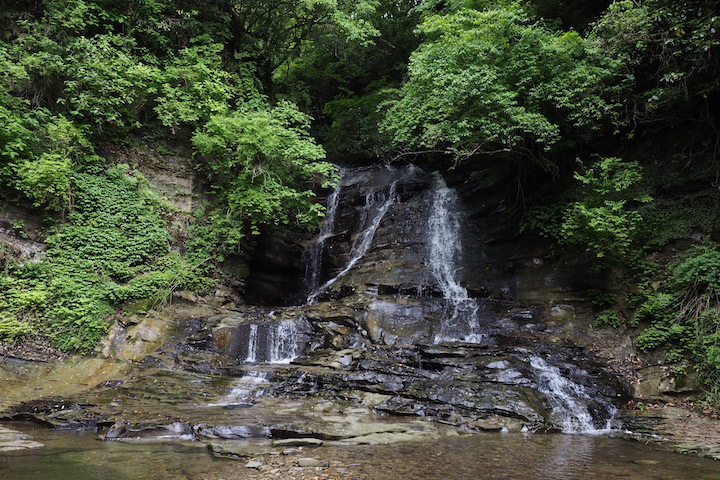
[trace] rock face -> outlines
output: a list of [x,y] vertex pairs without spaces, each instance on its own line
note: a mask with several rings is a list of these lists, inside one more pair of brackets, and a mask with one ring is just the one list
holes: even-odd
[[24,209],[6,203],[0,210],[0,246],[7,250],[3,255],[10,255],[21,262],[33,262],[41,260],[47,247],[42,241],[44,234],[41,229],[41,224],[37,216]]
[[376,411],[438,418],[456,425],[476,430],[509,428],[518,421],[535,428],[580,431],[606,428],[616,409],[614,405],[627,397],[627,391],[594,357],[587,345],[573,336],[572,320],[577,313],[574,307],[559,302],[572,302],[588,284],[581,268],[571,265],[549,269],[540,258],[532,258],[532,249],[509,238],[512,217],[498,184],[488,183],[465,194],[479,200],[465,201],[438,173],[431,174],[413,166],[399,167],[382,166],[345,170],[337,190],[329,195],[326,223],[304,256],[308,262],[302,282],[306,296],[299,306],[279,308],[246,308],[244,312],[222,318],[212,334],[218,351],[245,363],[279,360],[266,352],[259,357],[254,349],[279,351],[272,332],[294,325],[296,344],[285,346],[284,360],[298,354],[291,367],[276,375],[271,389],[275,394],[324,395],[336,398],[359,398],[374,394]]

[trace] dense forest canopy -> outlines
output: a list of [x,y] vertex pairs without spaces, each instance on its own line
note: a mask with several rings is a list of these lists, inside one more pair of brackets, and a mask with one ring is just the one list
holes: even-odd
[[[328,162],[422,161],[441,169],[462,168],[474,173],[499,167],[511,172],[527,193],[524,225],[570,249],[593,251],[595,269],[620,268],[633,294],[598,293],[599,322],[647,326],[638,339],[642,349],[668,345],[676,361],[687,357],[700,365],[716,395],[720,379],[719,297],[720,253],[715,243],[718,224],[717,172],[720,149],[720,1],[691,0],[486,1],[482,0],[208,0],[7,0],[0,11],[0,193],[5,203],[29,206],[44,219],[44,261],[19,263],[7,248],[0,252],[0,339],[46,338],[63,350],[90,352],[107,328],[107,316],[124,303],[146,299],[161,299],[177,288],[201,291],[222,280],[222,261],[246,253],[263,228],[314,229],[324,213],[314,196],[335,181],[335,168]],[[131,165],[108,163],[105,152],[108,145],[131,149],[139,145],[190,150],[209,187],[211,200],[189,225],[190,237],[182,248],[171,248],[167,226],[168,206]],[[681,258],[661,266],[651,255],[673,240],[695,232],[708,239]],[[643,145],[658,143],[656,154]]]

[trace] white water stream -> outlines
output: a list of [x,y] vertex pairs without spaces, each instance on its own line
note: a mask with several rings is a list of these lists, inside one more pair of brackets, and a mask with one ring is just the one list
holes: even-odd
[[553,408],[553,413],[560,421],[559,426],[564,433],[580,433],[589,434],[604,433],[611,429],[611,421],[614,414],[613,410],[604,428],[598,429],[588,408],[588,403],[594,400],[583,386],[574,382],[562,374],[557,366],[551,365],[541,357],[531,355],[530,362],[537,376],[537,389],[547,397]]
[[254,323],[249,324],[247,352],[245,363],[262,363],[285,364],[289,363],[303,353],[304,345],[300,343],[300,332],[296,322],[292,320],[285,320],[281,321],[272,321],[260,324]]
[[[382,220],[390,207],[396,200],[396,187],[399,180],[395,180],[390,186],[386,194],[383,189],[371,189],[365,195],[365,204],[362,211],[361,228],[360,232],[353,241],[351,248],[351,255],[345,267],[337,274],[312,292],[307,299],[307,304],[311,304],[316,302],[319,295],[323,293],[331,286],[351,270],[359,260],[363,258],[371,246],[376,232]],[[332,234],[332,230],[329,230],[328,235]]]
[[227,407],[236,406],[248,406],[252,404],[254,399],[263,395],[264,389],[270,382],[268,378],[271,373],[263,371],[247,371],[243,376],[236,379],[233,384],[228,395],[217,402],[208,404],[207,406],[223,406]]
[[249,324],[248,345],[248,351],[244,362],[250,363],[254,363],[257,361],[258,343],[258,330],[259,328],[257,324]]
[[476,300],[469,297],[467,290],[460,284],[459,277],[462,249],[461,226],[461,207],[458,193],[447,186],[442,176],[435,171],[435,184],[433,192],[433,202],[428,223],[429,262],[431,270],[441,289],[444,297],[450,305],[449,317],[443,322],[435,336],[435,342],[454,341],[462,341],[472,343],[480,343],[486,336],[480,332],[478,317],[479,306]]
[[[322,269],[322,264],[325,240],[334,234],[335,222],[338,208],[341,189],[341,185],[339,183],[327,199],[326,211],[322,226],[315,241],[309,250],[308,259],[306,269],[305,282],[307,290],[311,294],[315,293],[319,288]],[[345,170],[339,168],[339,175],[342,176]]]

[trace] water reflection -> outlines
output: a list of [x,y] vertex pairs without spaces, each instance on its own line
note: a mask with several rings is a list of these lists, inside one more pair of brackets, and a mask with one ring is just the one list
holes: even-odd
[[542,478],[551,472],[557,480],[567,480],[583,478],[586,471],[591,470],[594,462],[594,454],[595,446],[598,442],[595,438],[575,435],[553,436],[549,455],[542,455],[535,467],[533,478]]
[[[720,464],[711,460],[675,454],[659,447],[636,441],[598,436],[559,435],[487,434],[468,437],[450,437],[434,442],[421,442],[390,445],[324,446],[307,454],[343,467],[344,475],[335,478],[351,478],[355,480],[452,480],[503,479],[602,480],[621,478],[639,480],[720,480]],[[25,431],[44,444],[45,448],[18,453],[0,454],[0,478],[16,480],[128,480],[140,478],[150,480],[190,479],[217,480],[222,478],[245,479],[251,474],[243,462],[214,460],[201,442],[172,444],[100,442],[92,434],[54,431],[14,423],[7,426]]]
[[[711,460],[681,455],[666,451],[656,445],[646,445],[638,441],[596,436],[566,435],[531,435],[509,434],[505,435],[486,435],[448,439],[433,444],[373,447],[383,461],[362,467],[372,478],[414,480],[472,480],[483,479],[506,480],[528,479],[553,480],[603,480],[621,478],[637,480],[690,480],[720,479],[720,464]],[[361,454],[359,446],[345,454],[348,461],[357,460]]]

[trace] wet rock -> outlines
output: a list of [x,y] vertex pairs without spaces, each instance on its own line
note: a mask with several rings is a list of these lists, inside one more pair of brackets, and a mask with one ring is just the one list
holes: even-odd
[[249,439],[270,438],[271,434],[269,427],[255,426],[201,426],[194,426],[194,431],[198,436],[203,437],[217,439]]
[[236,314],[232,318],[224,319],[222,324],[213,331],[214,343],[216,348],[222,353],[240,361],[261,362],[288,362],[304,352],[309,341],[313,326],[302,316],[288,319],[277,318],[272,310],[262,309],[255,309],[243,314]]
[[183,422],[175,422],[171,424],[156,426],[136,428],[129,424],[119,423],[113,424],[102,437],[103,440],[169,440],[191,440],[195,438],[193,430],[189,423]]
[[483,431],[492,432],[502,431],[506,427],[505,422],[499,421],[496,417],[495,419],[481,419],[475,420],[467,424],[469,427],[475,430]]
[[218,457],[238,460],[241,459],[249,459],[257,462],[263,465],[257,458],[273,454],[271,450],[268,446],[260,444],[242,443],[232,441],[230,442],[213,442],[208,444],[207,448],[214,456]]
[[[238,306],[237,310],[205,315],[200,319],[178,321],[179,316],[137,315],[138,323],[120,328],[107,356],[130,361],[134,372],[121,383],[96,388],[103,401],[115,405],[102,421],[119,420],[106,434],[107,439],[197,436],[212,439],[267,438],[267,431],[249,431],[243,424],[274,425],[269,434],[278,445],[316,445],[332,441],[348,443],[381,443],[444,435],[446,425],[469,431],[518,430],[527,424],[550,429],[558,422],[550,394],[540,392],[541,379],[530,358],[538,355],[587,395],[583,402],[598,420],[606,420],[611,402],[620,403],[626,398],[617,381],[585,347],[595,340],[582,329],[571,335],[566,332],[588,314],[578,305],[587,275],[580,259],[547,259],[541,246],[512,237],[513,219],[503,191],[492,184],[477,191],[490,196],[475,199],[466,180],[456,180],[465,190],[460,239],[461,250],[454,281],[468,294],[463,309],[452,298],[442,298],[442,284],[430,267],[428,231],[437,177],[412,166],[359,168],[342,181],[337,222],[327,238],[319,271],[323,282],[334,279],[309,304],[281,307]],[[307,239],[271,238],[264,231],[253,267],[247,299],[284,305],[302,283],[301,254]],[[260,395],[231,392],[247,388],[236,383],[260,363],[270,373]],[[405,416],[404,423],[374,422],[376,412]],[[174,420],[191,417],[194,431],[168,429]],[[372,411],[350,412],[347,403],[372,407]],[[370,239],[362,255],[355,255],[363,238]],[[231,291],[222,291],[217,302],[231,301]],[[135,413],[134,408],[140,401],[151,413]],[[466,335],[471,320],[478,324],[473,336]],[[291,335],[280,335],[279,326],[291,326]]]
[[689,443],[676,444],[674,448],[676,452],[684,454],[695,454],[700,455],[718,460],[720,460],[720,445],[704,442],[691,442]]
[[193,303],[200,303],[200,298],[196,294],[190,291],[185,290],[173,291],[173,297]]
[[39,448],[45,446],[41,443],[29,440],[15,439],[17,440],[3,440],[0,435],[0,452],[7,452],[21,450],[25,450]]

